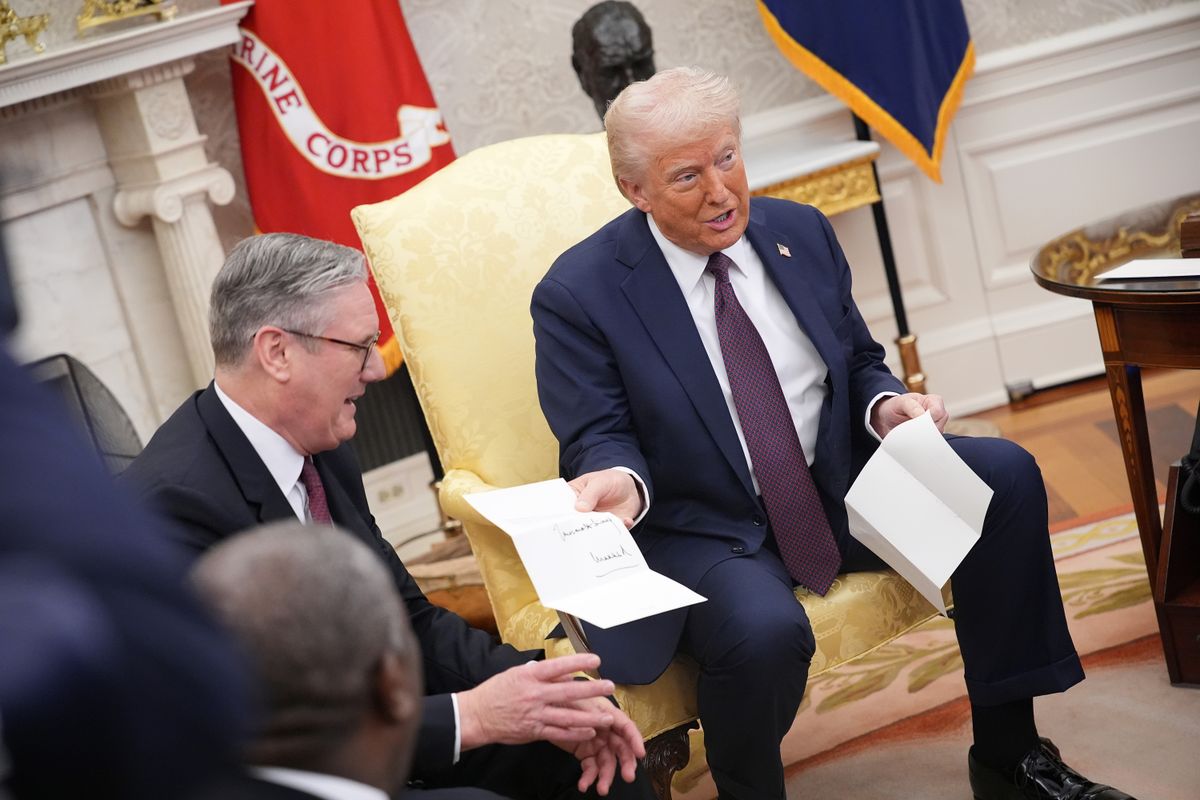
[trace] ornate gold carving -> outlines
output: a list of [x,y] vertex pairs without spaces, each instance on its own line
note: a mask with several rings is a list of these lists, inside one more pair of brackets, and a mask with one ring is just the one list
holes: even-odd
[[814,206],[828,216],[836,214],[876,202],[880,199],[871,164],[876,155],[872,155],[789,180],[764,187],[753,192],[756,196],[768,196],[790,200]]
[[1089,237],[1082,228],[1071,232],[1050,242],[1039,250],[1034,262],[1035,269],[1039,274],[1056,281],[1081,285],[1089,285],[1094,276],[1127,261],[1158,252],[1178,253],[1180,249],[1180,226],[1185,217],[1200,210],[1200,197],[1193,197],[1180,202],[1171,209],[1163,222],[1148,229],[1142,229],[1129,225],[1120,225],[1111,235],[1095,239]]
[[76,19],[77,33],[81,35],[90,28],[118,21],[146,15],[156,15],[161,22],[172,19],[178,11],[171,0],[83,0],[83,5]]
[[20,17],[9,6],[6,0],[0,0],[0,66],[7,62],[6,49],[7,43],[20,37],[24,38],[28,46],[37,54],[44,52],[46,46],[38,40],[38,35],[46,29],[50,18],[49,14],[37,14],[24,17]]

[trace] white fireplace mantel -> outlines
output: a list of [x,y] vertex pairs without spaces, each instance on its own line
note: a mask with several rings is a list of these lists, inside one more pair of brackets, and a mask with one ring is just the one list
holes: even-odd
[[92,35],[83,41],[47,51],[42,55],[25,58],[0,66],[0,108],[43,97],[184,58],[234,43],[238,40],[237,25],[253,4],[253,0],[244,0],[158,23],[142,25],[109,35]]
[[22,357],[31,360],[63,351],[79,358],[117,395],[144,439],[189,391],[211,379],[213,366],[207,328],[208,289],[225,256],[210,209],[232,201],[235,181],[225,166],[210,160],[184,81],[199,54],[237,43],[239,23],[254,3],[245,0],[160,21],[143,20],[124,30],[91,32],[81,40],[59,42],[41,55],[27,55],[0,68],[0,169],[6,185],[0,188],[0,216],[24,320],[12,344]]

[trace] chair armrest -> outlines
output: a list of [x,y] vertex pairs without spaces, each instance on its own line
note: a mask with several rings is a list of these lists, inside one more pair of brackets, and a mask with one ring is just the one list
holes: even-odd
[[520,649],[543,648],[545,635],[558,623],[555,613],[542,606],[510,537],[477,512],[465,498],[467,494],[497,489],[473,472],[462,469],[452,469],[446,473],[440,485],[439,500],[446,514],[461,521],[475,556],[502,639]]
[[440,484],[438,499],[445,513],[451,517],[465,523],[483,524],[491,524],[465,499],[465,495],[477,492],[490,491],[499,488],[488,483],[472,471],[461,469],[452,469],[446,472]]

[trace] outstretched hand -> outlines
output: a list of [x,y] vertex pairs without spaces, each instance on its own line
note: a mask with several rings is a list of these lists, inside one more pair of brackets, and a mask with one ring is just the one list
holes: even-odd
[[941,396],[912,393],[908,393],[885,398],[876,403],[872,410],[870,423],[872,427],[882,439],[895,427],[903,422],[920,416],[928,410],[938,431],[943,433],[950,416],[946,410]]
[[556,745],[573,754],[580,761],[581,773],[577,786],[580,793],[585,793],[594,784],[599,795],[607,795],[618,772],[625,782],[630,783],[636,779],[637,760],[645,757],[644,743],[636,725],[621,711],[604,699],[594,699],[586,702],[606,705],[613,716],[613,724],[607,728],[597,730],[596,736],[589,740],[577,743],[554,741]]
[[594,703],[589,701],[611,695],[615,686],[608,680],[573,680],[574,673],[599,669],[600,658],[593,654],[576,654],[512,667],[469,690],[457,694],[460,726],[460,742],[462,751],[489,744],[522,744],[539,740],[550,740],[556,743],[581,743],[595,738],[598,731],[606,731],[626,717],[608,702]]
[[634,520],[641,510],[642,500],[635,480],[629,473],[616,469],[605,469],[581,475],[568,483],[577,493],[576,510],[582,512],[598,511],[611,513],[620,518],[627,527],[631,528]]

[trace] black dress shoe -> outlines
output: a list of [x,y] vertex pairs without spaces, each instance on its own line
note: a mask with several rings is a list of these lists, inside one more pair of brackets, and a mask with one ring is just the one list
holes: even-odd
[[1057,748],[1049,739],[1042,737],[1038,746],[1025,755],[1010,776],[981,763],[975,759],[973,752],[969,752],[969,777],[975,800],[1135,800],[1129,794],[1108,786],[1092,782],[1063,763]]

